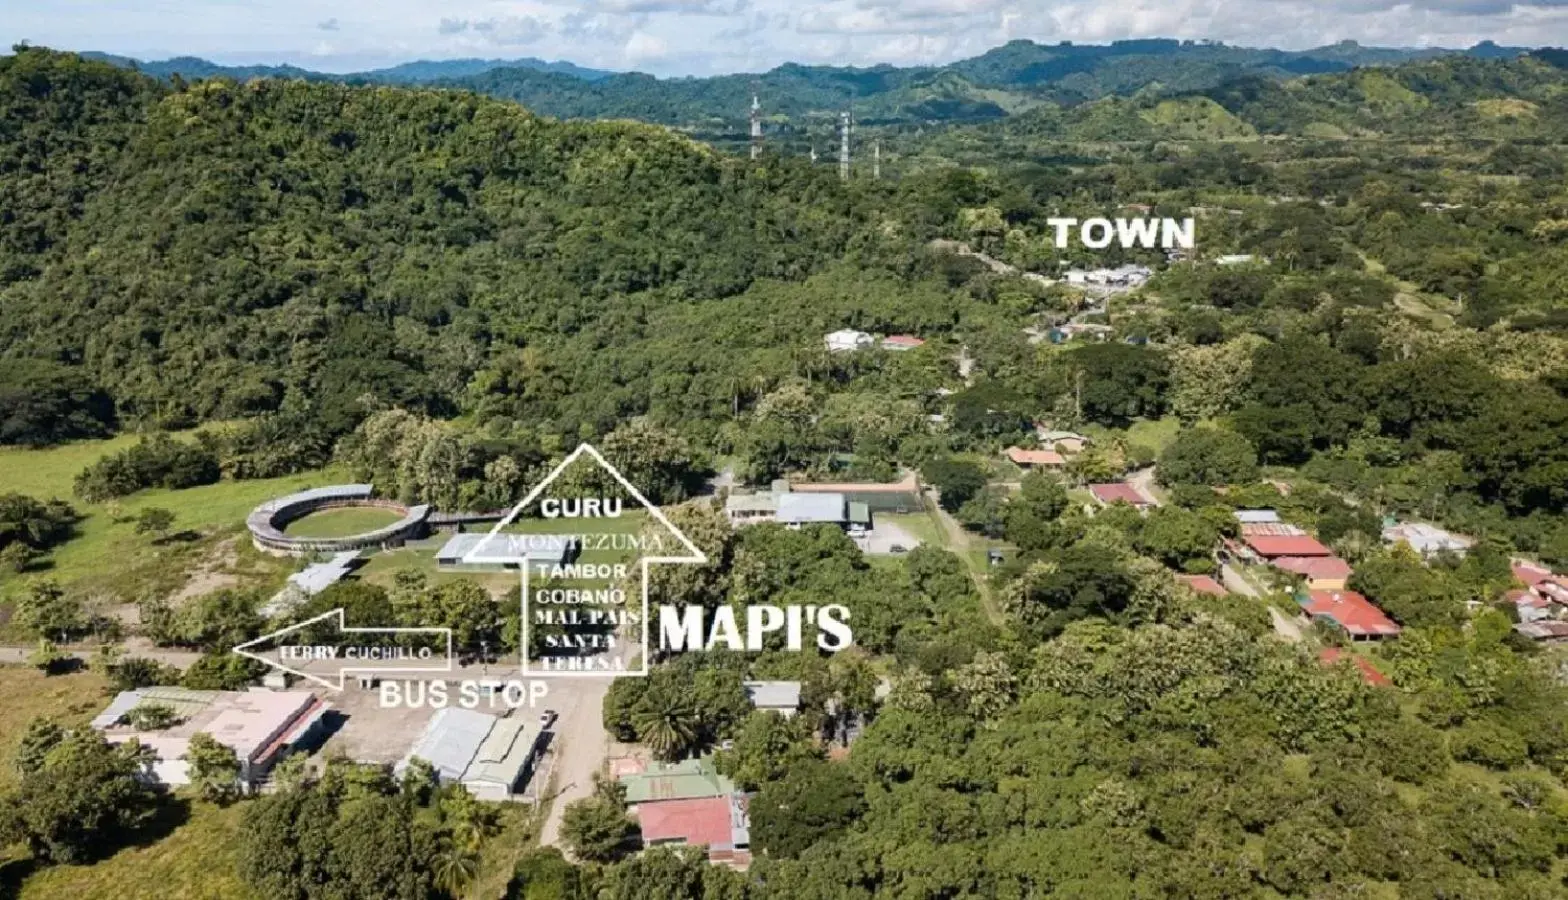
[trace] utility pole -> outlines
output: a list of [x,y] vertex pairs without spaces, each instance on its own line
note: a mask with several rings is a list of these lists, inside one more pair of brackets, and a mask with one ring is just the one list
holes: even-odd
[[760,158],[762,147],[763,135],[760,111],[760,102],[754,88],[750,117],[750,158],[754,161]]
[[851,133],[852,121],[850,111],[841,112],[840,127],[840,144],[839,163],[841,180],[847,181],[850,175],[851,157]]
[[879,180],[881,172],[880,167],[880,141],[879,139],[874,142],[873,149],[873,176],[874,180]]

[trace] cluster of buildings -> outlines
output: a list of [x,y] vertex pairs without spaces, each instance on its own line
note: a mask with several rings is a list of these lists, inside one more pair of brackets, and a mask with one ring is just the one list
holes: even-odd
[[[649,762],[635,757],[612,761],[611,773],[624,788],[628,809],[636,817],[644,846],[705,846],[709,861],[744,867],[750,860],[748,794],[737,789],[731,779],[718,773],[710,756],[673,763]],[[747,681],[744,686],[754,708],[787,716],[794,716],[800,709],[801,685],[799,681]]]
[[892,335],[879,338],[869,333],[851,329],[843,329],[826,335],[824,339],[827,350],[831,352],[849,352],[872,349],[879,346],[883,350],[901,352],[916,349],[924,345],[926,341],[910,335]]
[[1516,608],[1518,620],[1515,630],[1526,637],[1547,643],[1568,643],[1568,576],[1557,574],[1547,568],[1521,560],[1515,560],[1512,566],[1513,575],[1525,587],[1508,592],[1506,599]]
[[417,758],[433,766],[441,784],[461,784],[479,800],[505,801],[520,798],[546,745],[544,724],[524,715],[498,716],[459,707],[443,707],[431,717],[414,745],[393,769],[399,777]]
[[876,512],[903,513],[920,511],[924,507],[917,478],[912,472],[899,482],[792,483],[783,479],[775,480],[767,491],[732,492],[725,502],[725,515],[734,527],[771,521],[796,529],[808,524],[834,524],[857,536],[870,532]]
[[1348,581],[1353,572],[1352,567],[1329,548],[1297,526],[1282,521],[1276,510],[1238,510],[1235,515],[1239,525],[1239,539],[1224,539],[1222,555],[1248,563],[1268,566],[1277,571],[1300,579],[1303,587],[1295,596],[1303,614],[1309,619],[1333,623],[1353,641],[1375,640],[1400,634],[1400,627],[1362,594],[1348,589]]
[[1063,278],[1067,284],[1073,285],[1131,289],[1143,285],[1154,274],[1148,266],[1132,264],[1126,264],[1113,268],[1103,267],[1089,270],[1071,269],[1064,273]]
[[[264,783],[273,766],[295,749],[309,749],[324,736],[323,716],[330,707],[312,692],[254,688],[244,691],[204,691],[175,687],[151,687],[122,692],[90,723],[112,743],[125,743],[133,738],[156,755],[143,774],[148,781],[177,788],[191,783],[186,756],[193,736],[203,732],[234,752],[240,764],[239,780],[243,789],[251,790]],[[137,712],[156,706],[173,713],[166,728],[136,728]]]

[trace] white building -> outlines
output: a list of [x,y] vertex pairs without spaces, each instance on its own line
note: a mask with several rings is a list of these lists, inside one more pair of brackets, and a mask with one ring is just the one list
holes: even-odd
[[[241,765],[240,781],[248,788],[260,783],[275,764],[293,750],[308,744],[318,735],[319,722],[329,706],[309,691],[277,691],[259,687],[240,692],[191,690],[177,687],[151,687],[120,693],[91,724],[112,743],[122,743],[134,738],[157,755],[146,774],[149,779],[174,787],[190,784],[188,765],[184,758],[196,733],[205,733],[234,751]],[[168,708],[177,719],[169,728],[139,730],[129,723],[133,710],[152,706]]]
[[1215,264],[1221,266],[1231,266],[1251,263],[1257,260],[1256,256],[1252,254],[1229,254],[1220,256],[1215,259]]
[[1405,543],[1425,559],[1447,551],[1461,556],[1474,544],[1474,540],[1448,531],[1430,524],[1410,522],[1391,526],[1383,529],[1382,536],[1385,542],[1393,544]]
[[801,683],[797,681],[748,681],[743,683],[748,697],[755,709],[773,711],[788,717],[794,716],[799,710],[801,701]]
[[875,338],[870,333],[846,329],[827,334],[825,340],[827,349],[831,352],[846,352],[869,349],[875,345]]

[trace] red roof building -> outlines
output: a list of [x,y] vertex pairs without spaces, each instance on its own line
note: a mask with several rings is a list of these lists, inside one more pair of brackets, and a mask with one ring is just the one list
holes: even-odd
[[1274,558],[1271,563],[1275,568],[1301,576],[1306,579],[1309,589],[1318,590],[1343,590],[1353,572],[1352,568],[1346,561],[1334,556],[1322,557],[1288,556]]
[[894,335],[883,338],[882,347],[889,350],[908,350],[917,348],[924,345],[925,341],[910,335]]
[[645,846],[669,844],[705,845],[717,849],[734,849],[734,832],[730,796],[648,802],[637,804],[636,814]]
[[1348,591],[1312,591],[1304,598],[1298,598],[1304,614],[1314,619],[1327,619],[1338,625],[1354,640],[1365,640],[1396,636],[1402,629],[1360,593]]
[[1528,587],[1534,587],[1537,583],[1553,578],[1553,571],[1527,562],[1515,560],[1511,566],[1514,577]]
[[1178,575],[1177,579],[1198,593],[1222,597],[1228,596],[1229,592],[1223,585],[1208,575]]
[[1058,467],[1066,465],[1066,459],[1059,453],[1053,450],[1027,450],[1016,447],[1009,447],[1006,452],[1007,457],[1013,462],[1021,467],[1030,468],[1038,466]]
[[[1350,658],[1359,670],[1364,681],[1369,685],[1381,687],[1391,685],[1391,681],[1369,661],[1360,656],[1353,655]],[[1319,657],[1321,662],[1326,665],[1331,666],[1338,664],[1346,656],[1340,648],[1334,647],[1327,647],[1322,650]]]
[[1334,552],[1309,535],[1285,535],[1249,534],[1243,536],[1244,542],[1259,556],[1271,560],[1278,557],[1332,557]]
[[1088,487],[1092,496],[1102,504],[1107,505],[1118,502],[1122,502],[1130,504],[1141,509],[1152,505],[1151,501],[1140,493],[1133,485],[1123,482],[1103,484],[1093,484]]

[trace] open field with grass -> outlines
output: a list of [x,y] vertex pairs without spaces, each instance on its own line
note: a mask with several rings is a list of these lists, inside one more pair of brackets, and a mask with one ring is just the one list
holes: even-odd
[[344,507],[317,511],[289,523],[284,532],[290,537],[320,538],[343,537],[367,533],[401,520],[401,515],[393,510],[376,507]]
[[54,866],[29,875],[21,885],[18,900],[53,900],[57,898],[115,898],[119,900],[261,900],[238,878],[238,842],[246,804],[242,802],[223,809],[208,803],[179,801],[170,819],[182,819],[168,832],[139,846],[132,846],[89,866]]
[[[17,492],[44,499],[57,496],[70,502],[83,517],[77,526],[77,536],[53,551],[24,576],[0,581],[0,600],[11,596],[31,577],[48,577],[88,594],[99,594],[129,602],[146,593],[175,593],[185,584],[189,572],[200,566],[222,540],[242,534],[244,518],[259,503],[282,494],[343,481],[345,474],[328,470],[264,480],[228,481],[182,490],[150,490],[102,503],[88,504],[72,496],[74,475],[104,455],[135,444],[137,436],[121,436],[109,440],[80,442],[43,450],[0,448],[0,493]],[[149,507],[163,507],[175,514],[171,536],[163,540],[134,533],[135,514]],[[278,578],[295,567],[292,562],[264,563],[261,568],[279,568]]]
[[69,674],[49,676],[32,666],[0,665],[0,788],[8,787],[14,777],[12,762],[17,742],[28,722],[41,715],[65,726],[85,724],[108,703],[107,683],[96,674],[85,670]]

